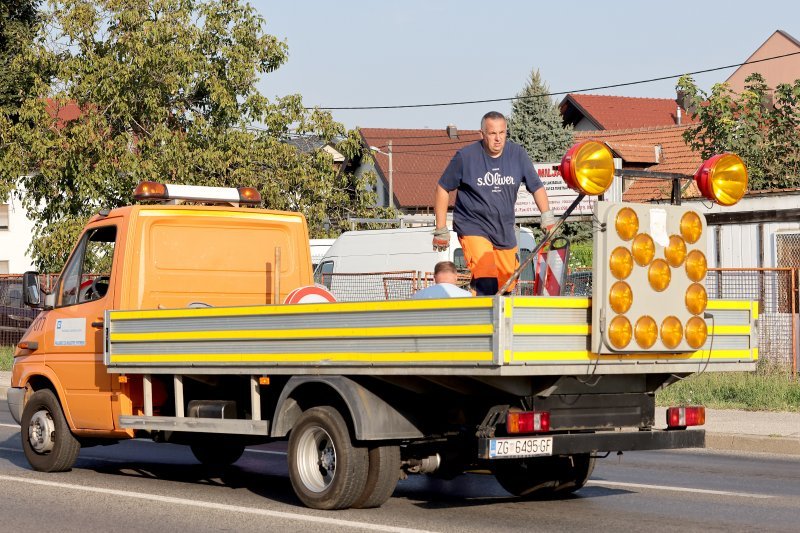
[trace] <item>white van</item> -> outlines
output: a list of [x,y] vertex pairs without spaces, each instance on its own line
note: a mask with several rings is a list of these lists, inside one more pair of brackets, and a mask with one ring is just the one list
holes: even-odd
[[[403,271],[426,273],[432,272],[437,262],[449,260],[454,262],[459,271],[468,273],[461,246],[454,231],[450,231],[450,246],[447,251],[437,252],[432,250],[432,226],[420,227],[349,231],[342,234],[335,240],[317,266],[315,272],[315,280],[330,289],[341,301],[342,289],[334,280],[333,274],[352,274],[385,273]],[[520,261],[524,260],[536,244],[532,231],[528,228],[521,228],[517,231],[520,253]],[[519,278],[524,281],[533,280],[533,267],[531,264]],[[370,295],[372,300],[375,295]]]
[[317,266],[321,261],[325,254],[333,243],[335,242],[335,239],[310,239],[309,241],[312,265],[312,269],[316,269]]

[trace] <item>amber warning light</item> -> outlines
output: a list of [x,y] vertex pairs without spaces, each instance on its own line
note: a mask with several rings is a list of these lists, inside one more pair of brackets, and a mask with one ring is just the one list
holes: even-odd
[[154,200],[175,204],[180,203],[193,202],[209,204],[223,204],[257,206],[261,204],[261,195],[254,187],[242,187],[238,188],[164,184],[150,181],[143,181],[135,188],[134,197],[137,201]]

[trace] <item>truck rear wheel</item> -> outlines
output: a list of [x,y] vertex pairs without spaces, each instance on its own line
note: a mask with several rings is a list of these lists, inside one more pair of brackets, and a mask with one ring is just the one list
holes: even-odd
[[190,449],[197,460],[204,465],[219,467],[229,466],[233,464],[243,455],[245,448],[245,444],[239,440],[224,436],[206,436],[190,444]]
[[585,485],[594,469],[595,459],[589,454],[578,454],[571,456],[545,457],[518,459],[497,460],[493,468],[496,479],[503,488],[514,495],[529,498],[548,498],[569,494],[578,490]]
[[370,508],[379,507],[389,499],[394,491],[399,480],[401,459],[399,446],[388,445],[386,446],[376,446],[369,449],[369,468],[365,487],[360,497],[351,505],[355,508]]
[[21,437],[24,454],[34,470],[45,472],[58,472],[70,470],[74,464],[80,451],[80,443],[71,432],[65,418],[59,402],[54,393],[46,388],[33,393],[23,409],[21,424]]
[[350,508],[364,492],[368,475],[369,456],[367,447],[353,447],[347,424],[340,413],[335,408],[328,406],[310,408],[302,414],[289,436],[288,457],[289,474],[294,491],[302,502],[311,508],[328,510]]

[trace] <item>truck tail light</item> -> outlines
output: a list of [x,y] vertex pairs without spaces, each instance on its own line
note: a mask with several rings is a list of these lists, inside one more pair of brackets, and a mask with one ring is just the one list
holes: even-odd
[[521,434],[537,432],[546,432],[550,430],[550,412],[520,411],[518,412],[510,412],[507,414],[506,429],[509,434]]
[[670,428],[675,428],[691,426],[705,425],[705,406],[686,406],[684,407],[671,407],[667,409],[666,418],[667,416],[667,426]]

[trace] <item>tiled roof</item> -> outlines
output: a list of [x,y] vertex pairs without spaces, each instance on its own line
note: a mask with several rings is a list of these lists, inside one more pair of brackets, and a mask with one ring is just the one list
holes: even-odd
[[[570,122],[577,124],[577,120],[570,119],[570,108],[587,117],[602,130],[613,130],[677,125],[677,103],[675,99],[659,98],[644,98],[583,94],[568,94],[559,106],[562,114]],[[694,122],[684,109],[681,114],[681,125]]]
[[[684,141],[682,135],[688,126],[673,126],[614,131],[609,130],[576,132],[576,141],[592,139],[606,143],[616,155],[623,159],[623,168],[630,167],[644,170],[692,175],[702,163],[699,153],[692,150]],[[624,201],[643,202],[659,198],[669,198],[671,185],[669,181],[639,178],[623,194]],[[700,196],[693,182],[683,194],[684,197]]]
[[[361,133],[365,145],[375,147],[387,153],[389,140],[392,140],[393,166],[392,180],[396,206],[403,209],[432,208],[436,184],[447,165],[457,150],[480,139],[480,130],[458,130],[458,139],[451,139],[445,129],[401,129],[361,128]],[[376,166],[387,182],[387,189],[389,175],[388,156],[373,152]]]
[[64,128],[67,122],[77,119],[81,114],[81,110],[77,102],[71,101],[61,104],[58,101],[48,97],[45,101],[46,109],[49,115],[56,120],[55,125],[56,129],[60,129]]

